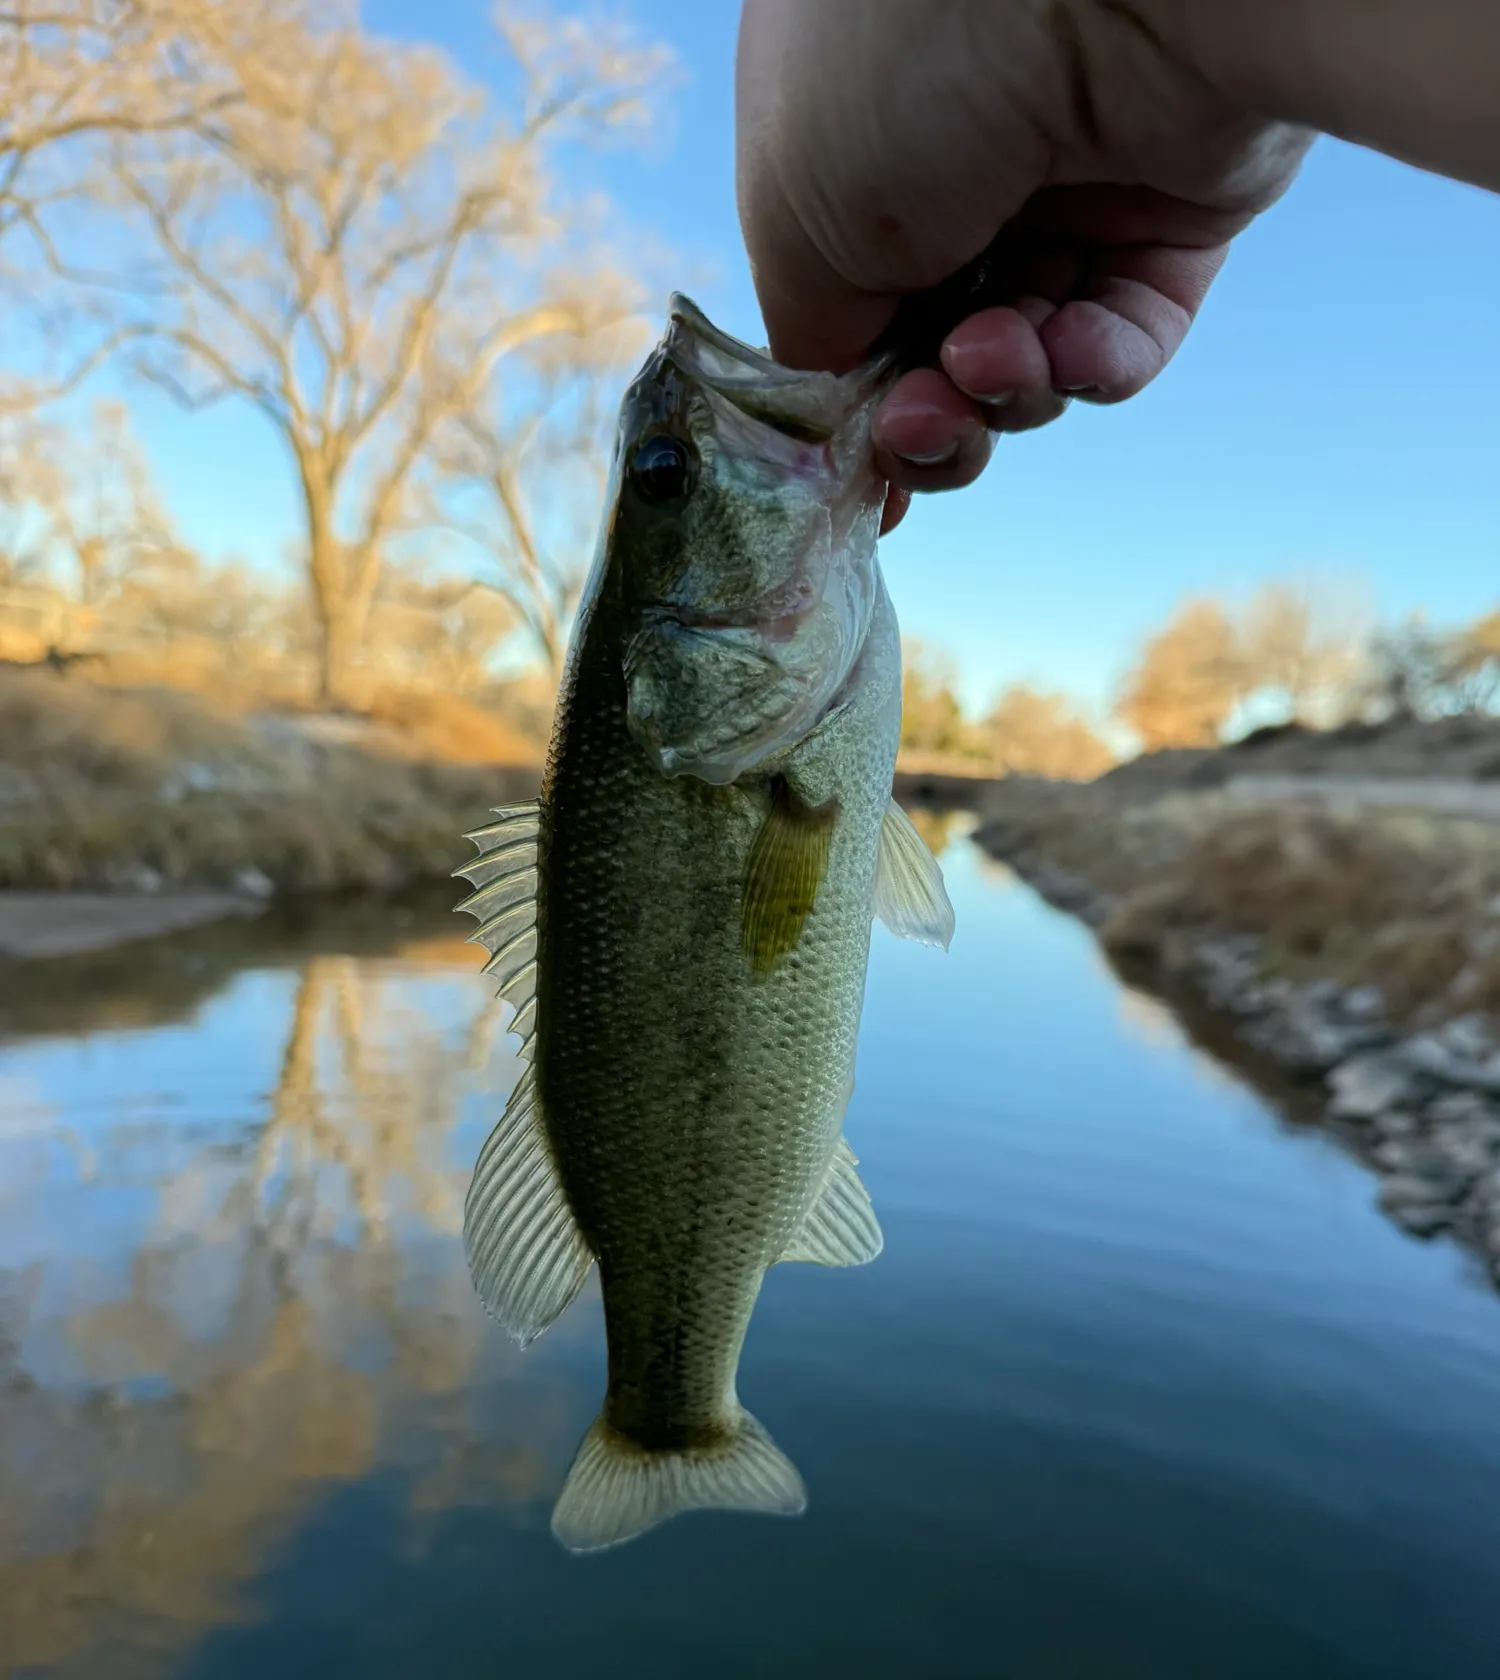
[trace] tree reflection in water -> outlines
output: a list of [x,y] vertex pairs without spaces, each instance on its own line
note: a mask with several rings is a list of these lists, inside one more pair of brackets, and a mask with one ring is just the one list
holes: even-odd
[[86,1059],[105,1035],[0,1046],[0,1089],[19,1092],[0,1141],[0,1381],[0,1668],[129,1679],[166,1673],[206,1631],[256,1617],[256,1578],[334,1488],[394,1467],[404,1477],[409,1543],[419,1545],[434,1516],[466,1501],[513,1504],[519,1520],[540,1520],[587,1410],[555,1358],[520,1362],[474,1303],[457,1233],[472,1155],[519,1071],[470,947],[445,939],[411,944],[393,956],[307,955],[295,969],[245,969],[191,1019],[216,1042],[259,1035],[262,1066],[280,1058],[270,1094],[246,1092],[238,1121],[194,1117],[225,1112],[212,1064],[184,1051],[181,1027],[147,1027],[127,1034],[150,1089],[100,1089]]

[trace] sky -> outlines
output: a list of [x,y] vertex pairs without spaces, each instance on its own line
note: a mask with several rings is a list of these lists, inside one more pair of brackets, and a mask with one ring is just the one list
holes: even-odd
[[[959,494],[924,498],[882,547],[882,563],[904,632],[953,656],[966,700],[977,708],[1010,680],[1066,689],[1100,716],[1138,644],[1192,591],[1242,595],[1266,577],[1322,578],[1387,619],[1421,608],[1437,623],[1465,621],[1500,602],[1500,199],[1325,139],[1286,199],[1241,238],[1183,350],[1150,391],[1118,408],[1075,407],[1058,425],[1001,442],[983,483]],[[655,274],[671,252],[661,289],[687,289],[722,327],[755,343],[764,339],[738,232],[733,191],[732,63],[738,8],[731,0],[636,0],[610,9],[676,53],[679,74],[661,132],[644,150],[590,161],[588,183],[607,190]],[[255,415],[228,407],[187,417],[153,395],[139,405],[140,426],[186,538],[208,554],[278,562],[297,531],[290,464]],[[384,34],[437,41],[478,76],[487,73],[487,9],[475,0],[366,0],[366,23]]]

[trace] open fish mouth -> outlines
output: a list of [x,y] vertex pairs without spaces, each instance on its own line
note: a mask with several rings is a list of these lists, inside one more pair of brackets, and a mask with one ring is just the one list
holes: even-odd
[[668,327],[660,352],[683,373],[745,414],[787,435],[820,445],[833,438],[853,410],[867,402],[889,379],[894,362],[888,355],[871,362],[853,376],[789,368],[773,360],[768,352],[746,344],[717,328],[689,298],[676,292],[669,302]]
[[790,719],[808,700],[808,685],[784,670],[768,646],[766,627],[689,622],[665,615],[652,619],[629,643],[623,661],[627,692],[627,721],[632,734],[666,776],[691,775],[715,785],[728,785],[755,766],[780,740]]

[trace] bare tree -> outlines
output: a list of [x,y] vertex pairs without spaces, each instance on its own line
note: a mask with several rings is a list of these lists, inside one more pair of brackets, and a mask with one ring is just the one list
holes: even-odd
[[1347,714],[1362,681],[1367,654],[1369,614],[1351,592],[1308,582],[1273,581],[1262,586],[1250,599],[1243,616],[1240,633],[1246,688],[1278,710],[1287,721],[1315,725],[1332,722]]
[[411,533],[430,482],[434,446],[460,416],[507,416],[519,423],[550,346],[565,340],[584,361],[589,343],[635,314],[636,294],[613,267],[588,256],[586,209],[563,198],[551,168],[559,146],[608,136],[637,119],[662,65],[661,55],[573,21],[501,20],[518,92],[503,113],[440,52],[366,37],[351,9],[320,27],[268,14],[258,37],[237,36],[231,70],[239,96],[184,129],[111,146],[115,198],[146,238],[157,272],[132,321],[151,343],[135,365],[190,408],[232,397],[253,404],[283,439],[300,490],[305,563],[320,634],[319,689],[325,701],[352,697],[367,621],[385,564]]
[[1407,722],[1489,709],[1500,692],[1500,613],[1498,609],[1459,631],[1446,632],[1432,626],[1417,612],[1374,637],[1366,695],[1367,709],[1378,716]]
[[1223,606],[1212,598],[1186,601],[1165,628],[1148,641],[1136,666],[1127,674],[1116,708],[1116,716],[1139,736],[1145,750],[1214,745],[1246,689],[1246,675],[1240,636]]
[[431,521],[478,553],[477,578],[513,611],[554,685],[560,680],[569,624],[580,593],[603,485],[608,441],[597,398],[624,358],[636,350],[640,335],[629,320],[563,342],[518,420],[492,407],[455,416],[444,432],[436,456]]
[[1500,696],[1500,609],[1495,609],[1451,637],[1448,643],[1449,685],[1458,710],[1473,712],[1489,711]]
[[5,544],[13,569],[28,572],[33,581],[49,581],[86,612],[93,613],[118,598],[127,581],[166,556],[179,546],[154,484],[149,464],[131,429],[127,410],[117,402],[99,401],[84,423],[24,412],[9,417],[0,431],[0,503],[4,504]]
[[[97,225],[92,225],[82,265],[68,259],[66,233],[98,193],[103,149],[192,128],[223,112],[242,95],[238,75],[243,45],[265,31],[269,18],[310,15],[322,0],[8,0],[0,14],[0,271],[10,301],[24,305],[24,355],[0,396],[0,412],[30,408],[71,391],[110,355],[135,338],[139,328],[106,306],[109,276]],[[63,308],[54,283],[62,275],[105,282],[105,294],[91,299],[70,297]],[[51,366],[55,350],[62,350],[61,367]]]

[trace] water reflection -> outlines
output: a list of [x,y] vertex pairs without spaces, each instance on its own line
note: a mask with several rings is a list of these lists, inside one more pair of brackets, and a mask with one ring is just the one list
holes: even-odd
[[415,1544],[426,1514],[472,1501],[526,1506],[546,1493],[573,1444],[573,1408],[558,1402],[556,1370],[520,1364],[475,1308],[456,1237],[475,1141],[519,1073],[486,987],[473,977],[473,954],[454,939],[414,939],[387,956],[310,955],[288,971],[249,970],[209,999],[177,984],[156,995],[160,1015],[190,1014],[199,1052],[174,1068],[181,1090],[153,1088],[165,1069],[105,1002],[91,1038],[10,1047],[0,1166],[0,1669],[86,1676],[164,1674],[205,1630],[253,1618],[255,1577],[328,1490],[405,1456],[414,1468],[407,1496]]
[[1210,1073],[1198,1027],[1122,990],[1088,933],[959,843],[943,858],[960,930],[946,959],[876,931],[850,1130],[888,1245],[869,1268],[774,1267],[745,1347],[741,1393],[807,1475],[811,1508],[797,1524],[694,1516],[602,1560],[568,1559],[546,1533],[551,1504],[604,1383],[598,1299],[574,1309],[523,1355],[474,1303],[457,1233],[469,1169],[519,1070],[451,903],[329,908],[184,935],[131,953],[31,968],[0,1002],[0,1673],[82,1680],[261,1680],[268,1674],[493,1676],[860,1674],[1230,1680],[1473,1680],[1500,1672],[1500,1309],[1447,1248],[1410,1242],[1382,1217],[1369,1175],[1316,1132],[1285,1127],[1242,1080]]

